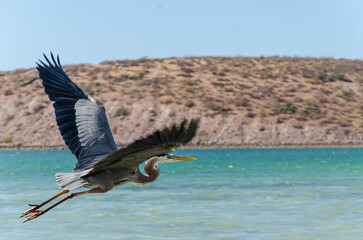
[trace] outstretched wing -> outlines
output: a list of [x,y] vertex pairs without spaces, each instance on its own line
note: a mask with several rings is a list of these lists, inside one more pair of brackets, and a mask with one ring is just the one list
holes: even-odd
[[112,168],[135,168],[137,167],[146,160],[154,156],[166,153],[171,152],[176,148],[189,142],[195,135],[199,123],[199,119],[192,119],[189,123],[189,125],[185,119],[178,127],[176,124],[171,127],[156,131],[152,134],[144,138],[140,139],[117,151],[112,153],[103,159],[99,161],[87,175],[107,169]]
[[116,151],[117,147],[113,138],[107,119],[104,108],[96,103],[94,99],[85,94],[79,87],[70,80],[63,70],[57,55],[57,62],[51,52],[52,62],[44,55],[48,65],[39,60],[41,64],[37,64],[37,68],[45,90],[49,97],[54,103],[56,118],[57,123],[62,136],[66,144],[73,154],[77,157],[78,161],[74,171],[79,171],[92,168],[94,164],[112,152]]

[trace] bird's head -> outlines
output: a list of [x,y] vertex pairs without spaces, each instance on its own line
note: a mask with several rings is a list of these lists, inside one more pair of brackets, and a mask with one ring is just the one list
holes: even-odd
[[166,153],[168,154],[165,154],[157,155],[158,160],[157,162],[161,164],[162,163],[169,163],[173,162],[182,161],[196,160],[196,158],[190,157],[180,156],[172,154]]

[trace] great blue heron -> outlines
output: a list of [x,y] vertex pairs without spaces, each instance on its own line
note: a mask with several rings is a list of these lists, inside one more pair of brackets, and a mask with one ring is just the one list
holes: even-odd
[[[57,184],[64,190],[42,203],[37,205],[29,204],[30,209],[22,213],[21,217],[28,217],[24,222],[34,219],[50,210],[61,203],[76,196],[92,193],[104,193],[116,187],[129,183],[141,185],[149,184],[157,179],[160,173],[158,164],[186,160],[195,160],[195,158],[178,156],[169,153],[177,147],[185,144],[191,140],[195,135],[199,120],[194,118],[189,123],[185,120],[178,125],[156,131],[152,134],[136,141],[123,148],[118,149],[113,138],[106,116],[104,108],[96,103],[94,99],[87,95],[75,84],[69,78],[62,69],[58,55],[57,62],[51,52],[52,63],[44,54],[47,64],[41,61],[36,65],[46,92],[51,100],[55,109],[56,119],[58,126],[65,143],[78,160],[77,164],[71,173],[56,173]],[[89,188],[91,190],[75,193],[71,193],[59,201],[44,210],[38,210],[43,206],[58,197],[71,191],[83,187]],[[141,173],[138,166],[146,160],[144,168],[147,175]]]

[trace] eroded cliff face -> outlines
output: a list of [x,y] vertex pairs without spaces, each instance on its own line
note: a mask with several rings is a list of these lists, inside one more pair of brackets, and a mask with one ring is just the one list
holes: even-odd
[[[138,60],[105,62],[97,65],[83,65],[64,66],[65,71],[73,81],[105,107],[112,131],[118,145],[124,145],[159,128],[186,118],[199,117],[201,122],[197,135],[190,144],[194,146],[250,146],[273,145],[363,145],[363,99],[362,95],[363,73],[363,61],[299,58],[243,58],[201,57],[197,58],[142,59]],[[35,68],[0,73],[0,147],[42,147],[65,146],[55,121],[54,110],[44,91]]]

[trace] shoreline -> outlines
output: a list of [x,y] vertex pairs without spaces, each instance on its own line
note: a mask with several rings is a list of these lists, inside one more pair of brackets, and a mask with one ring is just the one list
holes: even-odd
[[[211,145],[207,146],[199,145],[189,145],[178,148],[179,149],[277,149],[306,148],[363,148],[363,145],[359,144],[305,144],[301,145]],[[0,146],[0,151],[5,150],[68,150],[67,146]],[[119,149],[126,146],[118,146]]]

